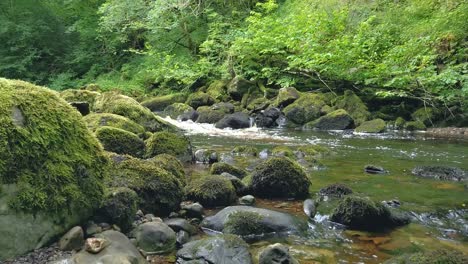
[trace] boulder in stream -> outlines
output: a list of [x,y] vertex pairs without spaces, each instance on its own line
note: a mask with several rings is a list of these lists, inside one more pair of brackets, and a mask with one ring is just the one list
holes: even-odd
[[227,128],[238,129],[245,128],[249,128],[251,124],[249,115],[245,113],[241,112],[237,112],[229,115],[224,116],[223,118],[216,123],[215,127],[221,129]]

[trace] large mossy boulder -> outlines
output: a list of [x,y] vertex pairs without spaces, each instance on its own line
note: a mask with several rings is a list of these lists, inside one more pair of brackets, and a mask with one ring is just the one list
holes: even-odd
[[186,104],[182,103],[175,103],[166,107],[163,112],[164,115],[167,116],[171,117],[173,119],[178,119],[179,117],[180,116],[187,113],[193,112],[194,110],[192,107]]
[[384,264],[464,264],[468,263],[468,256],[456,250],[439,249],[431,251],[415,253],[411,254],[406,254],[399,256],[393,258],[384,262]]
[[299,164],[285,157],[280,158],[274,157],[258,165],[253,172],[251,177],[246,177],[246,182],[249,188],[255,196],[267,198],[306,198],[309,194],[309,190],[310,182],[305,172]]
[[96,212],[96,216],[99,221],[112,224],[116,224],[122,231],[126,232],[130,231],[133,222],[138,208],[139,198],[136,192],[128,188],[124,187],[120,187],[116,188],[110,188],[107,190],[101,206]]
[[285,107],[291,104],[300,97],[300,93],[293,87],[286,87],[280,89],[276,100],[276,105],[279,107]]
[[114,162],[110,178],[108,184],[113,187],[126,187],[135,191],[138,195],[140,199],[139,206],[145,213],[152,213],[156,215],[166,215],[178,209],[183,197],[183,185],[179,179],[160,165],[150,160],[143,160],[135,158],[118,156],[113,158]]
[[201,92],[196,92],[198,93],[194,93],[189,96],[186,102],[186,104],[196,109],[197,108],[201,106],[210,106],[214,104],[215,102],[214,98],[212,98],[209,94]]
[[321,116],[321,109],[326,105],[324,96],[320,94],[308,93],[303,95],[291,104],[286,107],[283,111],[288,121],[298,125],[302,125],[308,122],[315,120]]
[[236,264],[252,264],[252,258],[249,249],[249,245],[236,235],[218,235],[190,242],[184,245],[177,253],[177,264],[205,264],[209,263]]
[[223,173],[228,173],[242,179],[243,178],[247,175],[247,172],[244,170],[230,164],[222,162],[218,162],[213,164],[212,164],[210,169],[210,173],[214,175],[220,175]]
[[184,168],[181,162],[174,156],[167,154],[160,154],[148,160],[163,168],[172,174],[178,179],[182,182],[181,183],[185,185],[186,180]]
[[355,129],[355,132],[360,133],[380,133],[385,131],[386,125],[385,121],[381,119],[374,119],[372,120],[363,122],[362,124]]
[[206,176],[201,178],[194,180],[188,183],[185,189],[185,192],[187,199],[197,202],[201,203],[205,207],[226,206],[231,204],[235,202],[236,198],[236,191],[230,180],[226,178],[218,176]]
[[384,205],[380,203],[377,203],[368,199],[354,196],[348,196],[340,201],[338,205],[331,214],[330,220],[347,226],[348,228],[352,229],[368,231],[379,231],[389,229],[407,224],[410,222],[409,217],[399,214],[394,213]]
[[369,119],[370,115],[371,115],[367,107],[359,97],[355,93],[350,90],[346,90],[344,95],[340,97],[335,100],[335,106],[334,104],[335,109],[343,109],[347,111],[354,121],[357,127],[365,121]]
[[152,98],[146,100],[141,103],[143,106],[148,108],[153,112],[157,111],[161,111],[163,110],[170,105],[174,104],[175,103],[181,103],[186,101],[187,97],[184,93],[173,93],[175,94],[171,94]]
[[354,121],[352,117],[348,113],[348,112],[343,109],[338,109],[319,118],[306,124],[303,128],[306,129],[330,130],[342,130],[352,128],[354,125]]
[[61,235],[90,216],[93,210],[99,205],[104,193],[104,180],[106,176],[108,161],[99,143],[91,134],[82,120],[82,116],[55,92],[26,82],[0,79],[0,235],[0,260],[19,255],[43,246],[53,238]]
[[225,101],[228,99],[227,88],[228,81],[220,80],[216,80],[211,83],[206,90],[206,93],[216,100],[221,101]]
[[101,93],[93,91],[78,89],[68,89],[61,92],[60,95],[64,100],[70,103],[80,103],[84,102],[88,104],[90,110],[93,110],[96,99],[100,94]]
[[242,77],[237,76],[228,84],[227,91],[228,95],[233,99],[237,101],[241,101],[244,96],[254,90],[257,90],[258,88],[255,82],[249,81],[242,78]]
[[131,120],[142,126],[147,130],[151,132],[155,132],[163,130],[170,130],[174,131],[178,129],[165,122],[160,118],[155,115],[147,108],[141,105],[134,99],[120,94],[115,92],[106,92],[97,97],[95,104],[95,111],[99,113],[111,113],[119,115],[126,117]]
[[146,157],[153,157],[160,154],[169,154],[175,156],[184,162],[192,160],[192,150],[191,145],[189,140],[186,136],[177,134],[171,132],[164,131],[155,133],[147,140],[146,145]]
[[207,106],[203,106],[198,108],[197,107],[198,117],[196,121],[198,123],[207,123],[212,124],[216,123],[224,117],[227,113],[222,109],[213,109],[213,107]]
[[136,135],[132,133],[122,129],[111,127],[104,126],[96,130],[95,134],[96,136],[103,146],[105,150],[119,154],[127,154],[136,157],[142,157],[145,153],[145,142]]
[[105,126],[117,128],[122,129],[135,134],[139,135],[144,133],[145,131],[144,127],[125,117],[119,115],[107,113],[92,113],[82,118],[87,125],[90,130],[94,132],[99,128]]

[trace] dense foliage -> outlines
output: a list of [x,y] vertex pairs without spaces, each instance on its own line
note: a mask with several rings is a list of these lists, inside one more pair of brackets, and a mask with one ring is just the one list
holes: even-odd
[[186,89],[198,80],[228,79],[237,75],[261,81],[266,85],[275,88],[293,85],[307,89],[325,88],[336,91],[345,86],[380,97],[417,99],[427,104],[449,105],[467,108],[468,87],[467,74],[468,2],[461,0],[332,0],[327,1],[311,0],[241,0],[237,1],[203,0],[12,0],[0,2],[0,76],[27,80],[56,89],[72,88],[95,82],[104,88],[118,88],[131,92],[167,93]]

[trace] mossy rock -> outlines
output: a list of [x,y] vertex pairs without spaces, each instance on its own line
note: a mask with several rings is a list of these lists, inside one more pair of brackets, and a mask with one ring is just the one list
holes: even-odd
[[160,154],[148,160],[163,168],[172,174],[178,179],[179,179],[184,186],[186,182],[186,178],[184,168],[181,162],[175,157],[171,155],[167,154]]
[[109,188],[106,192],[104,199],[101,206],[96,213],[99,220],[100,221],[112,224],[116,224],[124,232],[128,232],[132,227],[133,222],[137,211],[138,210],[139,198],[136,192],[128,188],[124,187],[119,187],[115,188]]
[[114,163],[108,185],[112,187],[126,187],[135,191],[138,195],[140,199],[139,208],[146,213],[152,213],[156,215],[168,215],[169,213],[177,210],[183,197],[183,185],[178,178],[160,165],[150,160],[144,160],[128,157],[115,157]]
[[387,207],[380,203],[375,202],[368,199],[354,196],[348,196],[340,201],[338,205],[331,214],[330,220],[347,226],[352,229],[371,231],[384,230],[407,224],[410,222],[409,217],[401,216],[391,212]]
[[302,125],[316,119],[320,117],[322,109],[326,104],[324,98],[321,94],[311,93],[307,93],[302,95],[299,99],[295,100],[292,104],[288,105],[283,111],[288,121],[295,123],[293,124]]
[[[0,78],[0,138],[5,139],[0,141],[0,208],[0,259],[16,256],[45,245],[51,239],[65,232],[70,228],[87,218],[99,204],[104,194],[104,182],[107,172],[108,160],[104,154],[101,146],[85,125],[80,114],[56,93],[48,89],[25,82]],[[11,243],[21,239],[22,243]]]
[[196,121],[198,123],[206,123],[213,124],[217,122],[223,118],[226,114],[223,110],[219,109],[218,110],[212,109],[212,107],[207,106],[203,106],[196,109],[199,115]]
[[394,128],[399,129],[403,129],[405,125],[406,121],[406,120],[401,117],[399,117],[395,120],[394,124]]
[[210,106],[214,104],[215,103],[215,99],[210,96],[209,94],[201,92],[196,92],[198,93],[194,93],[189,96],[185,103],[190,106],[196,109],[197,108],[201,106]]
[[122,129],[104,126],[97,129],[95,133],[96,136],[103,146],[105,150],[116,153],[121,154],[127,154],[136,157],[142,157],[145,153],[145,142],[136,135],[135,134]]
[[175,156],[184,162],[192,160],[192,150],[191,145],[189,140],[186,136],[166,131],[165,131],[155,133],[147,140],[146,145],[146,157],[150,158],[160,154],[169,154]]
[[247,94],[255,90],[258,90],[257,84],[254,82],[246,80],[239,76],[237,76],[233,79],[232,79],[227,88],[227,92],[232,99],[236,101],[241,101],[245,94]]
[[230,214],[227,220],[224,225],[223,233],[228,234],[233,234],[241,236],[258,235],[274,231],[267,226],[262,223],[264,217],[260,214],[256,212],[246,211],[235,211]]
[[227,163],[219,162],[218,162],[211,165],[210,173],[214,175],[219,175],[223,173],[224,172],[226,172],[239,178],[242,178],[246,176],[247,174],[247,172],[246,171],[236,167]]
[[185,192],[187,199],[199,202],[206,207],[226,206],[235,202],[237,197],[235,189],[229,179],[217,176],[207,176],[195,180],[188,183],[185,189]]
[[347,111],[354,121],[357,127],[365,121],[368,120],[371,115],[366,105],[362,101],[353,91],[347,90],[344,95],[336,99],[335,100],[335,106],[334,104],[335,109],[343,109]]
[[83,102],[89,103],[89,107],[91,111],[94,109],[94,105],[97,97],[101,94],[98,92],[87,90],[72,89],[68,89],[61,92],[60,95],[64,100],[70,103]]
[[206,90],[206,93],[216,100],[221,101],[227,101],[229,96],[227,93],[227,87],[228,81],[222,80],[216,80],[211,83]]
[[439,121],[437,120],[440,116],[440,112],[441,111],[436,108],[430,107],[424,107],[417,109],[413,114],[412,112],[411,116],[414,121],[419,121],[423,123],[427,126],[431,126],[434,122]]
[[173,126],[167,123],[160,118],[155,115],[147,108],[140,105],[137,101],[132,98],[120,94],[115,92],[108,92],[101,94],[96,100],[95,107],[95,111],[101,113],[111,113],[119,115],[126,117],[131,120],[142,126],[147,130],[151,132],[155,132],[165,130],[175,131],[178,129]]
[[179,117],[181,115],[188,112],[194,111],[194,109],[190,106],[186,104],[182,103],[175,103],[168,106],[164,109],[163,113],[165,116],[169,116],[173,119],[175,119]]
[[301,166],[295,162],[285,157],[282,158],[274,157],[258,165],[255,169],[249,182],[248,188],[252,191],[255,196],[267,198],[308,198],[310,182],[305,172]]
[[464,264],[468,263],[468,256],[456,250],[439,249],[432,251],[426,252],[422,252],[411,254],[407,254],[395,257],[391,259],[384,262],[384,264]]
[[385,131],[386,125],[385,121],[381,119],[374,119],[372,120],[363,122],[362,124],[355,129],[355,132],[362,133],[380,133],[384,131]]
[[256,112],[267,109],[272,103],[269,99],[262,97],[258,98],[257,98],[250,102],[246,107],[247,110],[251,111]]
[[276,106],[281,107],[285,107],[291,104],[300,97],[300,93],[293,87],[284,87],[286,88],[281,88],[278,93],[278,95],[276,99]]
[[250,146],[245,146],[237,146],[230,152],[233,154],[240,156],[251,156],[255,157],[258,156],[258,149],[254,147]]
[[185,102],[187,98],[186,94],[182,93],[173,93],[175,94],[171,94],[157,97],[148,99],[142,102],[141,105],[148,108],[153,112],[157,111],[161,111],[163,110],[170,105],[174,104],[175,103],[180,103]]
[[84,116],[83,119],[89,129],[94,132],[99,128],[105,126],[117,128],[122,129],[138,135],[146,133],[144,127],[140,125],[125,117],[119,115],[107,113],[91,113],[91,114]]
[[348,113],[348,112],[343,109],[339,109],[332,112],[313,121],[309,122],[302,127],[305,129],[332,130],[342,130],[352,128],[354,125],[354,121],[352,117]]
[[404,126],[404,129],[410,131],[422,130],[426,130],[426,127],[423,122],[419,121],[408,121],[410,122],[406,122]]
[[338,183],[334,184],[332,184],[322,188],[319,191],[319,195],[322,196],[335,197],[340,198],[346,195],[349,195],[353,193],[352,189],[350,188],[346,185]]
[[277,146],[272,149],[272,154],[273,156],[282,157],[287,157],[291,158],[295,157],[294,152],[290,147],[281,145],[282,146]]

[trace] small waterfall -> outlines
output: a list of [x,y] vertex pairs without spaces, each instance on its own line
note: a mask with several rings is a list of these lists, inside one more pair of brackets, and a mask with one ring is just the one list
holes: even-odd
[[256,127],[255,120],[255,118],[251,117],[249,118],[250,124],[249,128],[250,126],[250,128],[255,127]]

